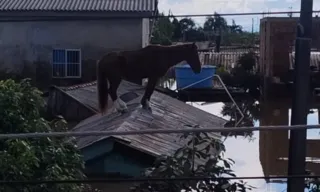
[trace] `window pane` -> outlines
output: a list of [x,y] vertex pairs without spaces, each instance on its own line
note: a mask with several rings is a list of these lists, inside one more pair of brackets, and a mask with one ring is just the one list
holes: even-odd
[[53,74],[52,73],[53,77],[65,77],[65,64],[53,64],[53,72],[52,70]]
[[80,65],[78,64],[67,64],[67,76],[80,76]]
[[67,51],[67,63],[80,63],[80,55],[79,51]]
[[53,50],[53,63],[57,63],[58,65],[58,63],[63,64],[66,62],[65,54],[65,50]]

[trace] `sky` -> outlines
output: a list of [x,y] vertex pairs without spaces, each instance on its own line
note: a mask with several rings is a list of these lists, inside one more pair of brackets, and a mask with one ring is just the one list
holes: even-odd
[[[167,0],[159,0],[158,8],[160,12],[164,12],[167,15],[170,9],[174,15],[202,14],[213,14],[215,11],[219,13],[230,13],[253,12],[263,12],[286,11],[290,11],[289,7],[292,7],[292,11],[300,11],[300,0],[230,0]],[[238,25],[242,25],[245,30],[250,30],[251,32],[253,22],[254,29],[256,32],[259,28],[259,21],[263,16],[254,16],[226,16],[227,21],[231,24],[231,20],[234,19]],[[314,0],[313,10],[320,10],[320,0]],[[205,19],[204,17],[196,17],[198,18],[193,18],[198,24],[202,25]],[[277,15],[280,16],[287,16],[285,15]]]

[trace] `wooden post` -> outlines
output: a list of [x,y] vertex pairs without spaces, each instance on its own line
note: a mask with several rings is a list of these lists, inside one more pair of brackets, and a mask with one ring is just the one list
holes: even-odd
[[[286,175],[287,170],[283,163],[278,160],[278,158],[283,157],[288,157],[288,148],[289,144],[288,139],[288,130],[273,130],[271,131],[260,131],[259,134],[260,161],[262,166],[263,171],[265,176],[276,175]],[[289,103],[282,100],[276,100],[278,101],[270,100],[264,100],[261,104],[260,126],[269,126],[284,125],[288,125],[289,120],[288,111],[289,107]]]

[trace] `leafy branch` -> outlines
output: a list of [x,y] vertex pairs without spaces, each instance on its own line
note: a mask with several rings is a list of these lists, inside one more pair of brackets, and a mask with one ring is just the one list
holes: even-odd
[[[226,192],[247,191],[255,188],[240,180],[241,181],[220,178],[228,176],[231,177],[237,177],[231,167],[235,162],[231,159],[223,157],[226,150],[224,144],[212,134],[204,133],[198,133],[196,134],[185,134],[181,136],[182,140],[186,141],[185,145],[177,150],[173,155],[163,155],[157,159],[153,167],[147,169],[142,175],[148,178],[159,177],[164,179],[164,181],[155,183],[147,182],[138,185],[133,188],[131,192],[162,192],[179,191],[183,190],[190,192],[194,190],[204,192]],[[175,181],[165,180],[171,178],[178,178],[181,177],[195,177],[208,178],[208,179],[196,181],[195,180],[185,181]]]
[[[64,138],[51,138],[46,138],[10,139],[0,140],[0,180],[5,180],[20,181],[63,180],[84,179],[84,163],[78,149],[74,138],[66,141]],[[44,101],[39,90],[31,86],[29,80],[25,79],[18,83],[10,79],[4,81],[0,81],[0,122],[1,126],[0,133],[21,133],[40,132],[63,131],[67,131],[67,122],[62,118],[50,122],[41,117],[41,111],[43,111]],[[27,185],[20,185],[14,186],[4,185],[0,186],[0,191],[19,191],[28,192],[47,191],[45,192],[62,191],[78,192],[85,191],[95,191],[90,186],[71,183],[72,184],[65,183],[63,184],[49,184]]]

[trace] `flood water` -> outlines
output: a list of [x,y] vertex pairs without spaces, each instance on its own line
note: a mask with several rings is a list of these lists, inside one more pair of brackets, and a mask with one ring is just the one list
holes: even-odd
[[[231,158],[236,162],[233,168],[237,176],[264,176],[287,175],[288,141],[289,135],[289,131],[278,130],[280,131],[254,131],[250,136],[231,136],[227,137],[225,142],[226,150],[226,157]],[[286,101],[273,101],[266,103],[260,103],[260,107],[263,106],[263,108],[259,113],[255,114],[256,118],[247,118],[245,125],[250,126],[250,123],[255,126],[280,125],[290,125],[291,108],[290,110],[291,103]],[[320,174],[320,140],[319,129],[307,130],[307,169],[316,174]],[[257,188],[252,191],[265,192],[279,192],[286,191],[287,187],[286,180],[282,180],[278,179],[278,181],[252,180],[247,180],[247,183]],[[191,103],[193,106],[213,114],[229,120],[231,116],[225,116],[221,114],[224,103],[215,103],[202,106],[198,104]],[[308,125],[318,124],[319,120],[318,110],[313,108],[308,116]],[[242,103],[238,103],[239,107]]]
[[[288,157],[290,131],[284,130],[274,131],[256,131],[248,133],[237,133],[227,136],[224,143],[226,148],[225,156],[234,160],[235,164],[232,168],[238,177],[253,177],[287,175]],[[237,104],[243,113],[248,114],[238,126],[263,126],[290,125],[291,117],[291,111],[292,101],[284,99],[268,101],[244,101]],[[306,169],[317,175],[320,175],[320,129],[307,130],[307,144]],[[286,179],[269,180],[261,179],[252,179],[245,182],[257,188],[252,191],[259,192],[285,192],[287,189]],[[232,103],[208,103],[204,105],[200,103],[188,103],[188,104],[225,119],[230,123],[230,119],[234,118],[233,112],[226,116],[226,108],[223,112],[224,105],[232,105]],[[319,124],[320,110],[320,102],[310,109],[307,119],[307,125],[313,125]],[[168,87],[173,90],[177,89],[174,81],[169,83]],[[236,107],[232,107],[231,111],[237,111]],[[258,106],[253,104],[258,102]],[[310,191],[306,189],[305,192]],[[225,125],[229,127],[230,125]]]

